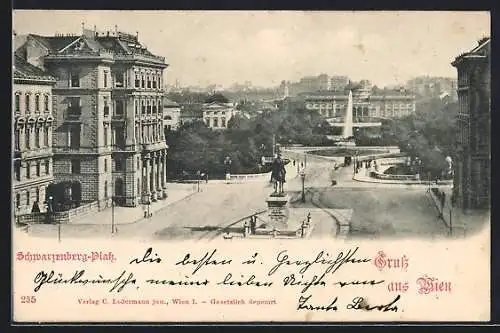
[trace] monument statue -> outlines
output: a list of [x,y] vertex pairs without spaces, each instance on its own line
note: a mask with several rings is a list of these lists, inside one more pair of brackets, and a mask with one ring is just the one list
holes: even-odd
[[271,166],[271,181],[273,182],[274,190],[273,195],[283,195],[284,193],[284,186],[286,174],[285,164],[279,153],[274,160]]

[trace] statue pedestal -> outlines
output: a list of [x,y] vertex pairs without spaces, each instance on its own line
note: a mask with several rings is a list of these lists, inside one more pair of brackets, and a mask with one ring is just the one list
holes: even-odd
[[275,228],[279,230],[283,229],[287,229],[287,223],[289,216],[289,197],[284,194],[280,195],[270,195],[266,200],[268,208],[268,217],[270,222],[267,228]]

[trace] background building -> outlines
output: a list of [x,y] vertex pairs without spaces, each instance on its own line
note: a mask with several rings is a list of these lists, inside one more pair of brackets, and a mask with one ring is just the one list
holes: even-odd
[[[405,116],[415,112],[415,96],[406,91],[396,90],[381,90],[375,94],[364,88],[360,88],[353,91],[353,121],[362,121],[362,118],[372,117],[383,118],[396,118]],[[348,96],[348,92],[320,92],[304,94],[304,103],[307,110],[315,110],[321,115],[326,118],[337,118],[338,122],[344,122]]]
[[490,80],[491,80],[490,66],[491,46],[490,38],[484,38],[478,42],[478,46],[472,50],[457,57],[452,64],[458,71],[458,101],[459,105],[458,118],[458,132],[457,136],[458,152],[455,169],[454,188],[454,197],[456,205],[465,209],[486,208],[490,206],[491,157],[490,148],[491,131],[490,126],[491,102],[490,98],[491,92]]
[[330,90],[335,91],[343,91],[345,88],[349,83],[349,78],[346,76],[332,76],[330,79]]
[[44,207],[43,203],[46,198],[46,188],[53,182],[52,147],[53,118],[52,111],[52,87],[56,82],[54,78],[42,70],[28,63],[21,56],[14,56],[13,85],[13,142],[13,184],[15,211],[17,215],[31,212],[34,203],[38,203],[38,207],[43,211]]
[[82,36],[64,35],[48,36],[28,35],[24,44],[16,52],[33,65],[45,69],[57,79],[53,92],[54,131],[53,135],[54,169],[55,181],[62,184],[70,184],[68,191],[73,202],[91,202],[98,201],[100,206],[110,205],[112,196],[118,205],[133,206],[166,197],[166,144],[164,136],[162,99],[163,95],[163,71],[167,66],[164,58],[153,54],[139,42],[138,36],[119,32],[116,26],[114,31],[100,32],[83,28]]
[[173,130],[173,131],[177,130],[181,123],[181,109],[179,104],[164,98],[163,101],[163,110],[164,128],[167,130]]
[[208,127],[214,129],[226,129],[229,121],[238,111],[236,109],[233,103],[221,103],[213,102],[215,103],[203,104],[203,120]]

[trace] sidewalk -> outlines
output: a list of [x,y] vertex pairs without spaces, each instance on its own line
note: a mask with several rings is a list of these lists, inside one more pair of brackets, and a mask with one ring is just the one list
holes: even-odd
[[427,192],[434,204],[439,214],[440,218],[449,230],[452,236],[459,237],[466,237],[480,231],[483,228],[491,221],[490,210],[472,210],[464,211],[459,208],[454,208],[451,203],[451,189],[447,189],[442,187],[438,188],[446,193],[444,205],[443,206],[438,198],[432,190]]
[[[141,205],[135,207],[124,207],[116,206],[114,208],[108,208],[93,214],[86,215],[74,220],[70,224],[76,225],[80,224],[91,225],[96,225],[111,224],[114,216],[114,224],[118,225],[129,224],[136,222],[144,218],[144,213],[147,206]],[[189,184],[167,183],[167,191],[168,197],[165,199],[152,202],[149,208],[149,212],[154,214],[156,212],[174,203],[184,199],[198,192],[196,186]]]

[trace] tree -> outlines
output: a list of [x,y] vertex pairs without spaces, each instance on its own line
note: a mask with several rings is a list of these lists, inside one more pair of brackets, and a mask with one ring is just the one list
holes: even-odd
[[229,103],[229,99],[222,94],[222,93],[217,92],[205,98],[205,103],[215,103],[213,102],[220,103]]

